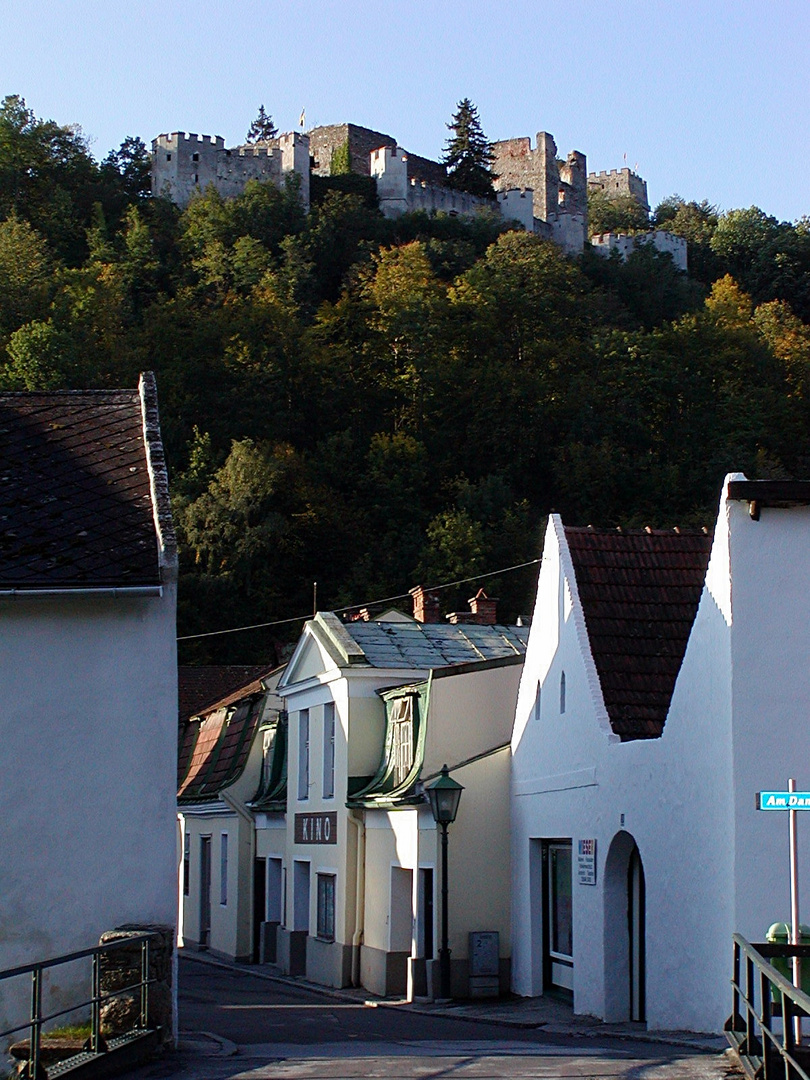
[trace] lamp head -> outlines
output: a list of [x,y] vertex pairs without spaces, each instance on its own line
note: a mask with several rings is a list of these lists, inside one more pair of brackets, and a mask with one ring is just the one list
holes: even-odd
[[430,805],[434,821],[438,824],[450,824],[455,820],[457,813],[463,786],[450,777],[448,768],[445,763],[439,776],[425,785],[425,789]]

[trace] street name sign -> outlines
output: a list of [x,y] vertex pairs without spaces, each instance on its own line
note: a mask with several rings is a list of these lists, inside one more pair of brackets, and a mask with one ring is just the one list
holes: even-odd
[[780,791],[763,791],[757,793],[757,810],[810,810],[810,792]]

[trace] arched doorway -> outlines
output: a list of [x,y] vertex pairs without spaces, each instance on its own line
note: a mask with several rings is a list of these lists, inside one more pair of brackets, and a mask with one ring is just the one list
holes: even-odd
[[631,1020],[643,1021],[646,1017],[646,953],[645,940],[646,904],[644,870],[639,850],[631,834],[621,830],[611,841],[606,860],[604,875],[604,949],[605,1021],[612,1022]]

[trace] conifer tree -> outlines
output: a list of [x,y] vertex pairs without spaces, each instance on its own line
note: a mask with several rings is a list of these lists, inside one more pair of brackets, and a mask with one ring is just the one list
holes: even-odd
[[448,170],[448,183],[455,188],[478,196],[494,198],[493,181],[497,178],[492,171],[494,153],[482,130],[477,108],[467,97],[458,103],[451,123],[446,126],[453,134],[444,148],[443,162]]
[[251,124],[246,137],[247,143],[253,143],[273,139],[278,135],[278,130],[273,122],[272,117],[267,114],[263,104],[261,104],[257,116]]

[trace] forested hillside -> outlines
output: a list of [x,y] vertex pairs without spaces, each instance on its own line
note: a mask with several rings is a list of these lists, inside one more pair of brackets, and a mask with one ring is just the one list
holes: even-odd
[[[752,477],[810,476],[810,222],[781,223],[757,208],[717,214],[711,206],[669,198],[656,209],[653,222],[689,239],[690,277],[678,273],[668,256],[641,249],[625,263],[590,253],[571,261],[552,245],[484,216],[471,221],[414,215],[387,222],[378,211],[372,182],[349,175],[313,179],[313,209],[305,216],[294,189],[255,184],[230,202],[209,191],[183,211],[150,196],[144,143],[132,138],[97,165],[78,131],[39,120],[18,97],[0,106],[0,384],[4,390],[134,386],[141,369],[156,371],[182,559],[180,635],[302,616],[311,610],[314,580],[322,609],[357,604],[506,567],[538,557],[543,517],[554,508],[571,524],[676,526],[712,523],[723,473],[738,468]],[[264,661],[301,623],[183,643],[183,661]],[[505,619],[529,611],[536,567],[485,580]],[[601,202],[592,207],[593,219],[622,225],[635,209]],[[444,592],[447,611],[463,606],[472,584]]]

